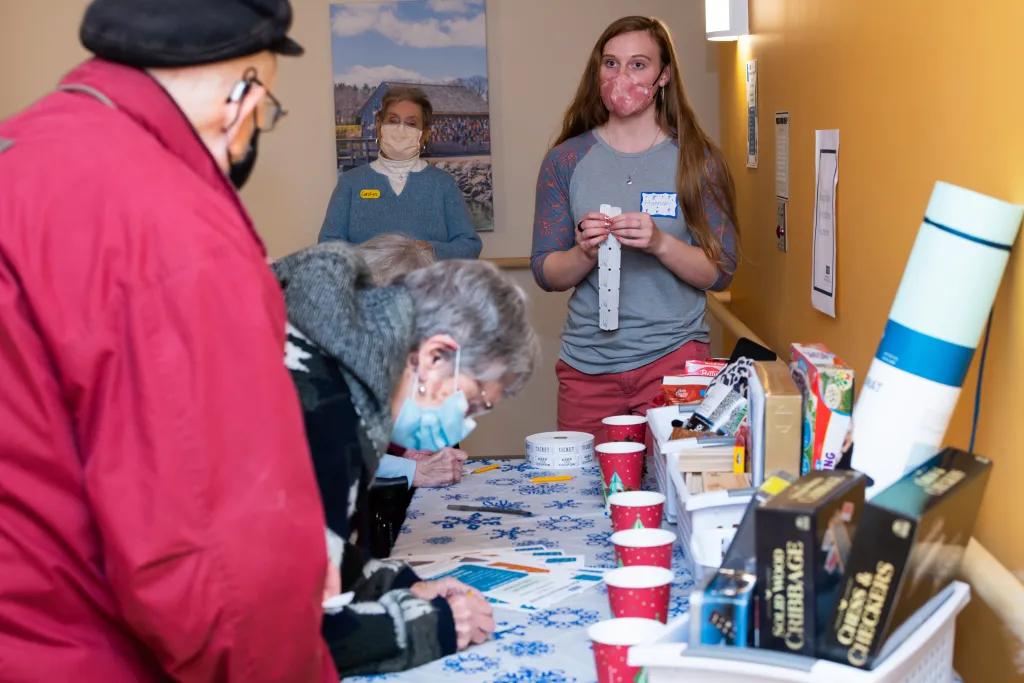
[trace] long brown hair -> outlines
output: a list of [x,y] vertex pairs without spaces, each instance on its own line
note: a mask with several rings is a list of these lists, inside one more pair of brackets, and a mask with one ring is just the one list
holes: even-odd
[[648,32],[659,46],[662,66],[670,69],[670,80],[657,96],[655,104],[659,123],[663,129],[676,137],[678,145],[677,192],[687,224],[696,243],[713,262],[722,264],[722,245],[711,229],[704,211],[703,187],[705,182],[712,188],[713,200],[731,221],[738,235],[739,230],[735,207],[735,190],[733,180],[721,151],[701,128],[683,87],[676,51],[668,29],[660,19],[637,16],[629,16],[617,20],[607,27],[595,45],[573,101],[565,112],[561,131],[553,147],[606,123],[610,116],[600,96],[600,74],[604,49],[609,40],[621,34],[642,31]]

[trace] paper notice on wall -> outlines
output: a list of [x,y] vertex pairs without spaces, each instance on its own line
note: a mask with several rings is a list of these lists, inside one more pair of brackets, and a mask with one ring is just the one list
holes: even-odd
[[790,199],[789,188],[789,112],[775,112],[775,193],[777,199],[786,200]]
[[813,241],[812,304],[814,308],[835,318],[836,274],[836,222],[835,211],[838,174],[839,130],[817,130],[816,135],[815,164],[816,168],[816,184]]
[[[621,263],[621,245],[614,235],[609,235],[599,248],[599,326],[601,330],[612,331],[618,329],[619,298]],[[621,215],[621,208],[608,205],[600,205],[600,212],[610,218]]]
[[746,62],[746,92],[747,114],[747,168],[758,168],[758,141],[757,108],[757,80],[756,59]]

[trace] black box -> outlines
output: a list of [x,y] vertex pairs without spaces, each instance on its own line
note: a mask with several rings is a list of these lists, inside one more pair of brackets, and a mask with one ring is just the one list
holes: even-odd
[[820,656],[866,670],[873,667],[888,639],[896,629],[957,577],[968,540],[972,534],[992,465],[988,459],[952,448],[948,448],[874,497],[866,504],[849,559],[849,567],[831,613]]
[[858,472],[821,470],[809,473],[756,510],[758,647],[811,656],[815,655],[841,581],[853,531],[858,523],[864,502],[866,478]]

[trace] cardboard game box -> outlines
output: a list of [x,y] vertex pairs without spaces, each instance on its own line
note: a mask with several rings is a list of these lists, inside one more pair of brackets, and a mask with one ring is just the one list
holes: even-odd
[[850,424],[854,399],[854,370],[821,344],[791,344],[790,371],[793,379],[803,396],[803,415],[801,475],[813,470],[834,469],[839,461]]
[[749,441],[751,453],[749,457],[753,484],[759,486],[766,472],[783,471],[799,477],[801,470],[802,420],[803,394],[792,379],[789,369],[784,362],[776,360],[770,362],[756,361],[748,383],[750,437]]
[[861,516],[866,486],[865,476],[855,471],[822,470],[809,473],[757,509],[755,514],[758,612],[758,647],[809,656],[815,656],[844,573],[853,535]]
[[796,478],[785,472],[776,472],[769,475],[755,491],[720,568],[704,580],[703,584],[690,594],[690,642],[705,645],[725,645],[744,647],[754,646],[756,566],[755,529],[755,510],[794,482]]
[[964,451],[948,448],[871,499],[865,506],[850,555],[848,568],[829,620],[820,656],[863,669],[871,669],[883,651],[896,644],[886,642],[896,629],[957,577],[966,546],[971,536],[991,469],[991,461]]

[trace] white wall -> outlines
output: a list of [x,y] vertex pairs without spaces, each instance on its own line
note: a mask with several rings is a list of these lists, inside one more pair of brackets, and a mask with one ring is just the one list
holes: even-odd
[[[487,21],[496,230],[483,236],[485,257],[529,256],[537,170],[577,85],[593,43],[608,23],[626,14],[657,16],[667,21],[675,39],[689,96],[707,132],[719,138],[717,53],[705,39],[702,0],[489,0]],[[335,180],[332,80],[328,0],[292,0],[297,14],[293,35],[308,49],[305,58],[283,60],[276,94],[290,111],[288,119],[261,141],[259,167],[243,194],[272,256],[280,256],[314,242]],[[0,117],[9,116],[52,88],[61,76],[85,56],[77,41],[77,28],[87,0],[0,0],[0,62],[9,66],[0,74]],[[467,444],[474,455],[521,455],[525,435],[554,428],[556,383],[553,374],[567,294],[546,294],[534,285],[528,270],[513,275],[532,296],[534,322],[543,340],[544,361],[524,394],[484,419]]]

